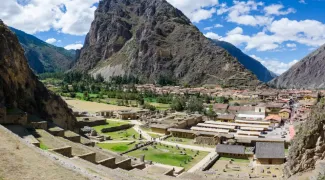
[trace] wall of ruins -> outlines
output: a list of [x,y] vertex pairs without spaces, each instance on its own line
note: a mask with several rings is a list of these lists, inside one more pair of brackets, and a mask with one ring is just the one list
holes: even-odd
[[107,128],[105,128],[101,130],[103,132],[101,133],[113,132],[123,130],[128,129],[134,126],[131,124],[124,124],[124,125]]
[[111,158],[105,159],[101,161],[98,161],[97,163],[102,165],[106,167],[114,169],[118,167],[117,166],[115,162],[116,161],[115,157],[113,157]]
[[95,152],[91,152],[83,155],[79,155],[78,157],[90,162],[95,163],[96,163],[96,153]]
[[67,157],[72,157],[72,148],[71,146],[67,146],[67,147],[52,149],[48,150],[51,151],[52,151],[60,154]]
[[14,124],[27,125],[28,121],[27,119],[28,119],[27,113],[22,113],[24,114],[12,114],[8,115],[7,113],[5,120],[2,124]]
[[220,143],[220,138],[218,137],[209,137],[203,136],[199,136],[197,137],[196,137],[194,142],[196,143],[194,144],[201,144],[212,145],[216,145]]
[[131,164],[131,159],[129,158],[120,162],[116,163],[117,167],[122,169],[129,170],[133,169],[133,168]]

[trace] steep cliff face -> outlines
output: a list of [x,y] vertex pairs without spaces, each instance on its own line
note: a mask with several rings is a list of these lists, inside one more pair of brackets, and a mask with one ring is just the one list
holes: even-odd
[[75,119],[67,105],[61,98],[49,92],[33,73],[29,67],[26,59],[24,55],[24,51],[14,33],[0,20],[0,104],[5,104],[9,108],[18,108],[27,112],[38,116],[46,120],[54,122],[63,128],[74,130]]
[[292,67],[286,72],[280,76],[270,82],[269,84],[274,86],[278,88],[303,88],[314,89],[325,88],[325,45],[324,45],[303,59]]
[[36,37],[14,28],[9,28],[14,32],[18,38],[22,46],[25,51],[25,55],[32,70],[37,73],[53,72],[60,71],[66,71],[70,69],[75,60],[75,51],[68,51],[63,48],[54,46],[43,41],[37,38]]
[[214,43],[219,46],[225,49],[233,56],[242,64],[244,65],[244,67],[251,71],[256,75],[259,80],[264,82],[268,82],[278,76],[275,75],[275,74],[270,71],[260,63],[260,62],[253,58],[249,56],[244,53],[239,49],[233,45],[227,42],[222,41],[218,41],[214,40]]
[[325,115],[324,110],[325,110],[323,106],[314,109],[310,116],[305,123],[301,124],[297,130],[297,133],[292,142],[289,153],[288,160],[285,167],[285,173],[287,177],[300,173],[308,171],[313,170],[317,161],[325,160]]
[[73,69],[79,71],[88,72],[94,75],[100,73],[107,79],[112,76],[121,75],[134,75],[146,82],[153,82],[161,76],[169,77],[177,80],[181,83],[197,84],[212,83],[216,83],[228,85],[244,85],[251,84],[256,85],[258,81],[255,75],[241,64],[224,49],[215,45],[198,30],[183,13],[172,6],[164,0],[104,0],[99,3],[98,8],[95,13],[95,18],[92,23],[90,31],[86,38],[84,46],[80,52],[79,59]]

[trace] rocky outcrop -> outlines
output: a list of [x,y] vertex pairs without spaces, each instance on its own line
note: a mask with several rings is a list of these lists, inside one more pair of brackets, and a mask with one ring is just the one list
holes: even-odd
[[36,73],[56,72],[59,71],[66,71],[71,68],[75,60],[75,51],[71,50],[71,51],[66,50],[61,47],[57,47],[47,43],[37,38],[36,37],[14,28],[9,28],[14,32],[18,38],[22,46],[25,51],[25,55],[32,70]]
[[297,130],[296,136],[294,138],[291,145],[289,153],[288,160],[285,167],[285,173],[287,177],[294,175],[298,173],[306,172],[314,169],[316,162],[325,159],[325,118],[324,107],[318,107],[313,110],[310,116],[305,123],[301,124]]
[[253,58],[249,56],[244,53],[239,49],[230,43],[223,41],[221,41],[213,40],[215,44],[225,49],[242,64],[244,65],[244,67],[253,72],[257,77],[260,81],[264,82],[268,82],[278,76],[274,74],[274,73],[270,71],[260,63],[260,62]]
[[227,86],[255,85],[259,82],[254,74],[247,69],[224,49],[216,45],[204,36],[190,21],[182,12],[172,6],[164,0],[104,0],[99,3],[98,8],[95,13],[95,18],[92,23],[90,31],[86,37],[85,43],[79,55],[79,59],[72,70],[86,72],[94,75],[101,74],[107,79],[112,76],[123,75],[132,75],[137,77],[144,82],[154,82],[162,76],[173,79],[177,79],[179,84],[196,84],[215,83]]
[[316,89],[325,88],[325,45],[324,45],[318,49],[310,54],[292,67],[287,71],[280,76],[268,83],[272,86],[279,88],[299,88]]
[[52,121],[64,129],[74,130],[74,127],[76,120],[66,103],[59,97],[48,91],[45,87],[37,78],[29,67],[26,59],[24,55],[24,51],[14,33],[0,20],[0,104],[4,104],[9,109],[17,108],[29,113],[29,114],[36,115],[48,121]]

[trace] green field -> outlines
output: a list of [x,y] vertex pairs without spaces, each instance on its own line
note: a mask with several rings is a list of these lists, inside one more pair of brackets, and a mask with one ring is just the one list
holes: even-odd
[[[148,146],[148,151],[138,150],[128,153],[129,156],[137,157],[138,159],[141,155],[145,155],[145,160],[149,160],[155,162],[168,165],[183,167],[186,169],[189,169],[205,157],[208,153],[206,152],[199,152],[199,153],[195,158],[196,151],[192,151],[188,149],[185,149],[185,151],[181,148],[179,151],[176,147],[170,146],[167,147],[163,145],[156,145],[156,149],[152,146]],[[186,155],[182,155],[181,156],[180,151],[186,152]]]
[[105,149],[115,152],[118,152],[119,153],[127,151],[131,149],[135,146],[135,144],[127,145],[130,143],[98,143],[97,146],[102,148]]
[[114,121],[107,120],[108,124],[104,125],[97,126],[93,127],[98,133],[103,134],[107,136],[110,136],[112,140],[119,140],[117,141],[126,140],[135,140],[133,137],[134,134],[135,136],[136,137],[134,138],[139,139],[139,136],[140,137],[138,132],[137,132],[132,128],[130,128],[126,130],[117,131],[113,132],[103,133],[100,131],[105,128],[114,127],[119,126],[124,124],[128,124],[128,122]]

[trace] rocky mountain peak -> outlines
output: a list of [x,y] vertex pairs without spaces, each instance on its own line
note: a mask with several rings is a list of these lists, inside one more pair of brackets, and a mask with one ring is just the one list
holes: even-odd
[[26,59],[24,55],[24,51],[14,33],[0,20],[0,102],[4,104],[9,109],[19,109],[32,115],[35,115],[45,120],[53,122],[65,129],[74,130],[76,120],[66,103],[59,97],[48,91],[45,87],[37,78],[29,67]]
[[217,46],[203,35],[190,21],[183,13],[164,0],[104,0],[99,3],[98,8],[95,13],[95,17],[85,41],[85,43],[80,53],[79,58],[72,70],[87,72],[93,75],[102,74],[107,81],[110,77],[120,75],[133,75],[145,82],[155,82],[159,77],[164,76],[176,80],[182,84],[186,83],[191,84],[217,83],[227,86],[237,85],[241,86],[257,84],[258,80],[255,76],[225,50]]

